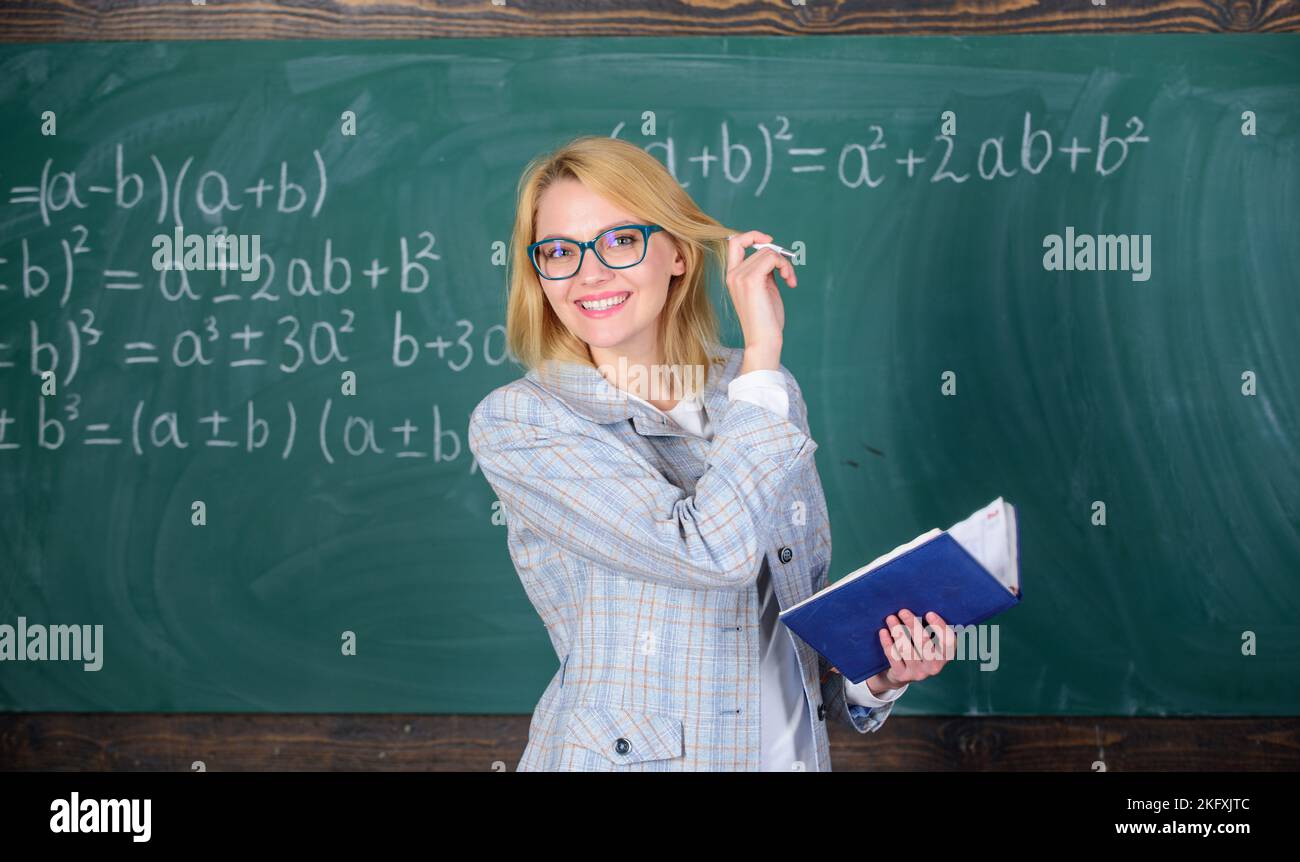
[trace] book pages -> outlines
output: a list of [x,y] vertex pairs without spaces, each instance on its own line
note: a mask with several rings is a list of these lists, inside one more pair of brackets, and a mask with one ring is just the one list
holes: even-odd
[[946,532],[956,541],[1009,591],[1018,594],[1018,565],[1014,508],[1001,497],[951,527]]

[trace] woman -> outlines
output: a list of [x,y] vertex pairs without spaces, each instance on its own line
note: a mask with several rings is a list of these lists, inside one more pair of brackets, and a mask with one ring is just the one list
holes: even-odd
[[[851,684],[776,619],[777,612],[826,586],[831,547],[828,518],[800,387],[780,361],[784,312],[773,272],[796,286],[790,261],[766,248],[746,258],[744,249],[773,238],[759,231],[733,233],[703,213],[656,159],[631,143],[586,136],[531,162],[521,179],[513,238],[506,327],[509,349],[529,370],[525,377],[492,391],[471,414],[469,445],[505,510],[509,551],[527,594],[545,623],[561,665],[536,706],[519,770],[830,770],[825,715],[865,732],[879,729],[908,683],[936,674],[946,660],[918,653],[924,637],[916,618],[904,609],[877,633],[892,665],[862,684]],[[744,335],[744,350],[720,346],[704,268],[707,254],[726,265],[726,283]],[[936,631],[953,636],[941,619],[928,616]]]

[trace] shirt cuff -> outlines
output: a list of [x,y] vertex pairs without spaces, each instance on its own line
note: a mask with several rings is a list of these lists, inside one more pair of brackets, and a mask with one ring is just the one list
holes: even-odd
[[783,419],[789,419],[789,398],[783,373],[779,370],[761,369],[736,376],[728,385],[728,398],[733,401],[742,400],[759,405],[775,413]]
[[861,683],[853,683],[844,677],[845,697],[848,702],[870,707],[877,707],[885,705],[894,701],[904,693],[910,684],[906,684],[900,688],[892,689],[881,696],[877,696],[872,693],[865,680]]

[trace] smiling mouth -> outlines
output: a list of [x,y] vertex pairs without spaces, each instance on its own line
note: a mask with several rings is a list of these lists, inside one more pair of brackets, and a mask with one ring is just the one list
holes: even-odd
[[586,302],[580,300],[575,302],[581,308],[588,311],[602,311],[617,307],[626,302],[631,294],[630,292],[615,296],[608,297],[598,300]]

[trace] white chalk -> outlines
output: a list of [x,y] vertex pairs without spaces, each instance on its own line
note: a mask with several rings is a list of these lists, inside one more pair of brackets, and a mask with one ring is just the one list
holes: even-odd
[[[774,243],[756,243],[751,246],[754,249],[769,248],[779,253],[793,258],[796,254]],[[727,240],[733,238],[737,234],[728,235]]]
[[756,243],[751,246],[754,249],[769,248],[779,253],[793,258],[795,253],[773,243]]

